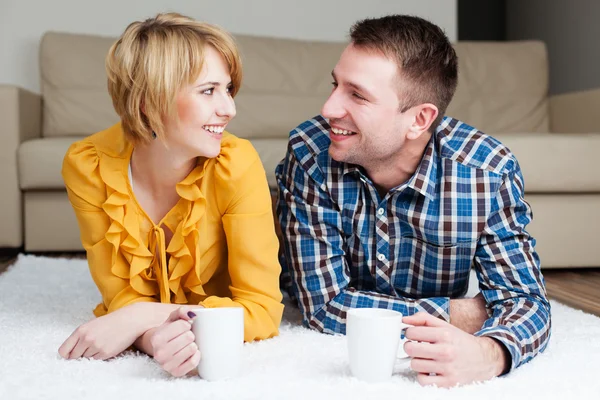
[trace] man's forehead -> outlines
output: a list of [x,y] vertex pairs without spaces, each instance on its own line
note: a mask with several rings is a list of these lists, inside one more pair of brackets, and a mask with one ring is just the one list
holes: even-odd
[[398,69],[396,63],[379,52],[366,51],[360,48],[351,48],[348,46],[337,63],[332,72],[332,76],[337,80],[346,82],[347,81],[357,85],[367,87],[371,85],[388,84],[391,79],[396,79]]

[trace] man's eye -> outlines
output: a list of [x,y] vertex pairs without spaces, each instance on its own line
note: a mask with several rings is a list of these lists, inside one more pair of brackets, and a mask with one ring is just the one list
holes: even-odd
[[332,82],[331,83],[334,88],[337,88],[338,84],[338,83],[334,81]]
[[353,93],[352,95],[356,98],[360,100],[366,100],[366,99],[357,93]]

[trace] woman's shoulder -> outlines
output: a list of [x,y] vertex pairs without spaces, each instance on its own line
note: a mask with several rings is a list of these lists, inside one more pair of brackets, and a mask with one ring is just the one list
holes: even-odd
[[222,175],[226,175],[229,180],[234,180],[241,179],[252,165],[260,162],[260,158],[258,153],[250,141],[245,139],[240,138],[230,133],[225,132],[221,144],[221,152],[216,158],[216,171]]
[[62,175],[67,188],[75,190],[78,188],[85,188],[90,191],[93,188],[99,188],[105,186],[100,173],[99,168],[101,161],[103,155],[108,155],[111,159],[120,157],[127,146],[124,140],[120,124],[117,125],[89,136],[82,140],[73,143],[67,151],[64,157],[62,167]]
[[102,153],[111,156],[119,156],[124,153],[128,146],[123,134],[120,122],[108,128],[93,134],[79,141],[73,143],[69,148],[66,154],[66,158],[80,158],[82,162],[91,161]]

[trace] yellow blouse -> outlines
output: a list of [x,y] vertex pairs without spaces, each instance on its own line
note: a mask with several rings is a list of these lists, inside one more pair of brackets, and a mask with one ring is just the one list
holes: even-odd
[[[205,307],[244,307],[245,341],[268,338],[277,335],[283,311],[282,298],[279,286],[280,266],[277,259],[278,241],[275,232],[269,191],[264,169],[257,153],[249,142],[224,132],[220,154],[214,159],[200,159],[196,168],[175,188],[181,199],[158,224],[154,224],[136,201],[128,175],[133,146],[125,140],[121,126],[118,124],[72,145],[65,156],[62,172],[70,201],[75,211],[92,278],[100,290],[103,302],[96,307],[93,314],[100,316],[136,302],[157,302],[183,304],[200,304]],[[174,235],[166,247],[163,227],[167,227]]]

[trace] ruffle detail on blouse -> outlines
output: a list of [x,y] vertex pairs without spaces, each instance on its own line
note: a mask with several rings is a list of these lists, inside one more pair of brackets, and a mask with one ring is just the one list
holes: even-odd
[[[100,162],[99,169],[101,178],[106,185],[107,197],[106,201],[102,204],[102,208],[110,218],[111,223],[105,235],[105,239],[112,245],[111,272],[122,279],[128,279],[132,288],[144,296],[156,296],[159,292],[158,284],[150,271],[154,255],[148,250],[140,236],[139,221],[134,202],[130,195],[127,182],[122,170],[122,166],[115,163],[128,161],[121,159],[108,159]],[[170,302],[169,299],[160,299],[164,302]]]
[[[140,235],[140,223],[135,200],[131,197],[126,177],[128,158],[116,160],[106,160],[100,163],[100,177],[106,184],[107,198],[102,207],[111,220],[110,226],[104,237],[112,246],[112,262],[111,273],[124,279],[129,279],[131,287],[143,296],[159,296],[162,303],[171,303],[173,293],[175,303],[180,304],[188,303],[184,288],[200,295],[206,295],[201,278],[200,259],[205,250],[200,242],[200,236],[205,237],[206,226],[199,223],[206,212],[205,188],[206,184],[203,179],[209,160],[197,165],[187,177],[175,187],[182,200],[177,205],[181,212],[182,217],[175,230],[166,251],[171,257],[165,266],[166,254],[154,254],[146,246]],[[151,235],[157,234],[157,238],[151,238],[150,245],[158,243],[159,252],[164,252],[164,236],[151,231]],[[157,260],[161,270],[153,272],[152,266]]]
[[206,211],[205,187],[201,189],[199,185],[205,186],[204,174],[208,161],[204,161],[202,165],[198,165],[185,179],[176,186],[177,193],[185,201],[183,217],[177,227],[166,250],[170,254],[169,267],[169,288],[176,296],[176,303],[187,303],[187,299],[183,289],[184,287],[199,295],[206,295],[200,276],[200,258],[204,251],[199,242],[200,236],[207,237],[203,233],[205,226],[199,224]]

